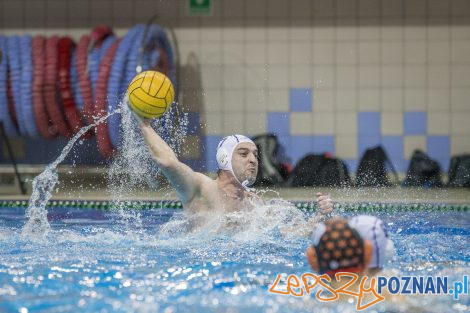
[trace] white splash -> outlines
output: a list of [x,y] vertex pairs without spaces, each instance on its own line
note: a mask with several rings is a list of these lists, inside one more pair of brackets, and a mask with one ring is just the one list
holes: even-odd
[[66,145],[57,159],[52,163],[47,166],[43,172],[34,178],[32,185],[32,194],[26,212],[28,220],[24,226],[21,235],[23,239],[36,240],[40,240],[44,238],[50,230],[50,226],[47,217],[46,204],[52,196],[54,188],[58,182],[57,166],[62,162],[69,153],[78,139],[92,128],[106,120],[110,116],[120,111],[118,109],[96,120],[95,123],[82,127]]
[[[160,170],[156,165],[148,149],[138,125],[139,121],[129,108],[128,103],[128,97],[125,95],[120,104],[121,112],[121,121],[122,143],[118,153],[113,160],[107,173],[107,184],[108,192],[112,195],[113,208],[118,211],[125,228],[131,233],[136,230],[142,232],[142,225],[139,212],[135,210],[130,210],[127,206],[127,198],[141,194],[144,189],[150,192],[158,190],[160,186],[159,182],[162,178]],[[174,103],[170,110],[160,118],[152,120],[152,126],[157,132],[178,155],[180,148],[186,136],[188,120],[187,114],[180,112],[176,103]]]
[[213,211],[194,214],[184,213],[174,214],[171,220],[161,226],[158,236],[160,240],[180,238],[184,240],[211,241],[222,236],[226,236],[239,243],[250,244],[268,243],[279,240],[279,235],[289,238],[293,229],[297,230],[306,228],[311,226],[308,214],[297,208],[291,203],[280,198],[276,198],[263,201],[257,200],[246,207],[248,209],[231,212]]

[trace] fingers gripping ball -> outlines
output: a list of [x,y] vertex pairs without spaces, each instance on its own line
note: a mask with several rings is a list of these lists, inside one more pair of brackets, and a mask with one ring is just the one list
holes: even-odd
[[169,78],[160,72],[154,71],[144,71],[139,74],[133,79],[128,88],[129,104],[132,110],[141,117],[150,119],[153,118],[158,118],[168,111],[174,99],[174,88]]

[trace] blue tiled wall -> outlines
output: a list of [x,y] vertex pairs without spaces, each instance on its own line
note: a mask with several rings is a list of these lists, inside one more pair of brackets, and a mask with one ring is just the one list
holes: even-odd
[[427,152],[431,158],[435,159],[440,163],[441,167],[444,171],[448,171],[448,169],[450,162],[450,140],[449,136],[427,136]]
[[312,92],[312,88],[290,88],[289,96],[290,95],[289,99],[290,111],[295,112],[311,112],[313,103]]
[[[421,138],[425,144],[423,148],[430,156],[439,162],[443,170],[447,172],[451,154],[451,142],[449,135],[428,135],[427,122],[428,124],[427,112],[403,112],[402,119],[393,129],[392,133],[396,133],[394,136],[383,132],[382,126],[384,115],[379,111],[358,111],[356,115],[356,129],[351,129],[351,134],[357,138],[357,146],[355,158],[343,158],[351,171],[356,171],[359,161],[365,150],[378,145],[382,145],[396,170],[402,173],[407,171],[412,150],[405,152],[405,138]],[[327,152],[336,155],[336,135],[298,135],[292,133],[291,114],[305,114],[308,120],[310,116],[321,116],[326,113],[315,111],[313,104],[313,88],[290,88],[289,93],[289,111],[274,111],[266,113],[266,132],[277,134],[280,144],[284,149],[287,160],[283,160],[295,165],[300,159],[309,154],[314,153],[318,154]],[[216,170],[215,156],[217,143],[223,136],[205,136],[204,146],[205,170],[212,171]],[[198,122],[199,118],[197,114],[192,114],[190,118],[190,128]],[[342,120],[338,123],[352,123],[348,120]]]
[[267,115],[267,131],[271,133],[274,133],[280,135],[290,135],[290,131],[289,112],[268,112]]
[[205,163],[205,168],[200,169],[206,171],[213,172],[217,171],[217,164],[216,157],[217,147],[220,141],[222,140],[223,136],[205,136],[205,139],[203,145],[203,155],[206,162]]
[[407,135],[426,135],[427,133],[427,119],[426,112],[405,112],[404,115],[404,134]]
[[[211,15],[195,18],[184,13],[179,1],[139,1],[84,1],[84,5],[62,6],[53,12],[47,10],[48,0],[31,0],[3,6],[4,14],[3,29],[6,34],[13,29],[16,33],[50,32],[49,25],[55,25],[53,29],[77,39],[90,32],[90,25],[103,22],[123,29],[142,22],[142,13],[149,18],[156,12],[174,21],[174,26],[180,50],[182,105],[189,116],[187,148],[194,150],[187,154],[186,162],[200,171],[215,171],[215,148],[220,138],[234,132],[252,135],[271,132],[276,134],[285,150],[285,159],[294,164],[306,153],[331,152],[344,159],[353,172],[364,150],[381,143],[400,172],[406,171],[413,149],[420,149],[426,152],[446,170],[452,155],[470,152],[470,53],[470,0],[376,1],[382,5],[373,6],[363,5],[372,1],[287,1],[279,0],[261,1],[248,11],[247,1],[213,1],[214,9]],[[28,163],[49,163],[57,156],[66,141],[40,143],[46,153],[34,150],[38,144],[25,143],[27,156],[18,161]],[[76,152],[85,154],[75,162],[102,163],[95,146],[91,145]],[[37,2],[38,10],[34,20],[13,17],[24,15],[30,2]],[[140,13],[125,18],[108,12],[125,12],[123,6]],[[110,10],[93,10],[102,7],[103,2],[108,4]]]

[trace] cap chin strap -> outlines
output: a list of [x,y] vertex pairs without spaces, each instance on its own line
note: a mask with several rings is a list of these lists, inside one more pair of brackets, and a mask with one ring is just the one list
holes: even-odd
[[254,192],[255,190],[255,188],[250,188],[249,186],[251,185],[249,181],[247,180],[246,180],[241,183],[241,184],[244,189],[249,192]]
[[242,187],[244,189],[247,191],[252,192],[256,189],[248,187],[251,185],[249,181],[247,180],[245,180],[242,182],[238,179],[233,171],[233,169],[230,169],[230,171],[232,175],[235,179]]

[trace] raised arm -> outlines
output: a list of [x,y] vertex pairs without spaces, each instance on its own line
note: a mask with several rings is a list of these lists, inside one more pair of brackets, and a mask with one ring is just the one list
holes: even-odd
[[194,172],[191,168],[178,160],[176,155],[172,149],[168,145],[153,129],[150,125],[150,121],[146,120],[139,123],[145,140],[152,154],[153,158],[159,167],[175,189],[183,203],[190,201],[199,190],[200,184],[198,177],[198,173]]

